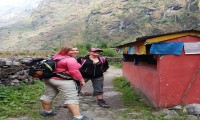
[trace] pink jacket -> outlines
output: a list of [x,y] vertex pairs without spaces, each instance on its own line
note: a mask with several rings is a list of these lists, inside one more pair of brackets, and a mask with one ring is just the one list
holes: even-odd
[[[65,55],[56,54],[54,57],[54,59],[57,59],[65,57],[67,58],[61,60],[57,62],[57,65],[55,71],[57,72],[61,72],[66,71],[67,75],[68,74],[75,79],[79,80],[83,79],[83,78],[79,70],[81,67],[81,66],[77,61],[75,58]],[[61,80],[62,78],[57,77],[53,77],[53,79],[56,79]]]

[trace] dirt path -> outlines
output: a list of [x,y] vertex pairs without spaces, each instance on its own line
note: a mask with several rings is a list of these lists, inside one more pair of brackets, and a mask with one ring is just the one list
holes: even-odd
[[[118,69],[112,66],[110,66],[110,67],[106,73],[104,74],[105,78],[104,87],[104,98],[106,101],[111,107],[107,109],[108,108],[102,108],[96,105],[96,98],[92,96],[80,96],[80,100],[81,112],[82,114],[88,116],[89,118],[93,118],[93,120],[120,120],[123,118],[116,117],[116,112],[121,110],[123,109],[123,105],[120,101],[120,93],[115,91],[113,86],[112,83],[113,78],[117,77],[122,76],[122,72],[121,69]],[[53,117],[45,118],[43,119],[50,120],[71,120],[72,117],[69,112],[68,109],[62,107],[63,100],[62,99],[58,101],[55,101],[55,105],[57,109],[57,115]],[[83,93],[87,92],[88,93],[92,93],[93,90],[92,87],[90,80],[85,87],[82,90]]]
[[[120,101],[120,95],[122,95],[118,92],[114,91],[114,86],[112,85],[112,81],[115,77],[119,77],[122,76],[122,72],[121,69],[116,68],[112,66],[110,66],[110,67],[106,73],[104,73],[105,80],[104,85],[104,98],[106,102],[110,105],[110,108],[102,108],[97,105],[96,104],[96,98],[92,96],[80,96],[80,102],[81,112],[84,116],[85,115],[94,120],[125,120],[125,119],[118,116],[117,113],[124,110],[124,106],[123,105]],[[42,115],[40,120],[71,120],[72,118],[72,116],[68,110],[68,109],[63,107],[64,100],[62,98],[58,98],[53,102],[54,106],[56,109],[57,115],[52,117],[42,117]],[[87,92],[88,93],[92,93],[93,90],[92,85],[90,80],[82,90],[83,93]],[[18,118],[10,118],[7,120],[36,120],[34,119],[35,118],[31,119],[28,117],[22,117]]]

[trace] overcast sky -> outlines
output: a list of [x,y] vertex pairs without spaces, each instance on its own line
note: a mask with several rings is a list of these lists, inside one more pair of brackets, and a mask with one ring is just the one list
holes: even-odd
[[0,15],[3,15],[4,13],[8,14],[8,11],[13,12],[15,11],[11,11],[11,9],[15,10],[19,10],[22,11],[26,9],[31,9],[35,7],[37,7],[37,6],[41,0],[0,0]]
[[21,6],[20,5],[25,3],[27,0],[0,0],[0,7],[12,7],[10,6],[15,7]]

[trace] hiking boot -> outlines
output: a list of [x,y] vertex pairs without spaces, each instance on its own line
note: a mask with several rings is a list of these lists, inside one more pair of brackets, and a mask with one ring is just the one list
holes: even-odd
[[42,111],[40,114],[45,117],[50,116],[55,116],[56,114],[56,112],[52,110],[51,112]]
[[98,101],[97,105],[99,105],[101,107],[106,108],[110,108],[110,106],[104,101]]
[[83,96],[83,93],[82,92],[78,92],[78,96]]
[[71,120],[93,120],[88,118],[89,117],[84,116],[81,118],[77,118],[75,117]]

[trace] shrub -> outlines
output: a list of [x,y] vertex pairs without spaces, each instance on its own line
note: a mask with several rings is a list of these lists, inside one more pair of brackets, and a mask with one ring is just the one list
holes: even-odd
[[119,57],[120,56],[116,51],[116,50],[108,48],[102,50],[105,51],[101,54],[104,56],[111,57]]
[[101,44],[97,46],[100,48],[108,48],[107,43],[100,43]]

